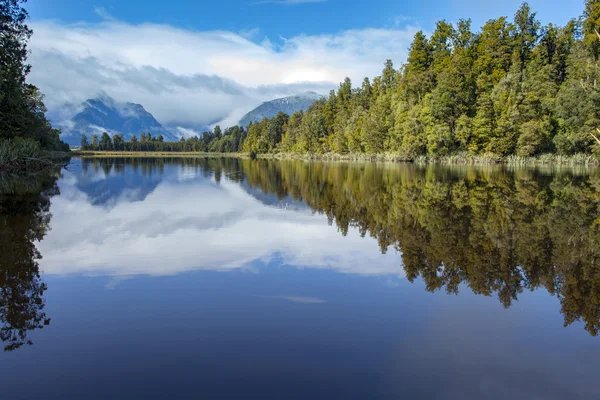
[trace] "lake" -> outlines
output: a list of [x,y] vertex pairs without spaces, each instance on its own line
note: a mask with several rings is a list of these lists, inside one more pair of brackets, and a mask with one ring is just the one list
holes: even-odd
[[472,399],[600,399],[600,261],[600,169],[482,167],[360,163],[335,163],[217,158],[73,158],[65,169],[27,177],[0,176],[0,346],[0,392],[3,399]]

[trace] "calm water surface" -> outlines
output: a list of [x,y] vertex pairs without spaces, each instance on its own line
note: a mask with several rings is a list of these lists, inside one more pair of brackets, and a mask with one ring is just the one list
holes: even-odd
[[74,159],[66,170],[24,178],[0,176],[0,346],[0,395],[2,399],[511,399],[600,399],[600,222],[600,170],[486,168],[259,161],[228,159],[120,159]]

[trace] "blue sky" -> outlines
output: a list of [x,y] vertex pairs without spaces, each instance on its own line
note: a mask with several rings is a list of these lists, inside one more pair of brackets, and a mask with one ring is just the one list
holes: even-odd
[[[416,31],[432,32],[438,19],[456,22],[460,17],[472,18],[475,31],[488,19],[514,15],[522,1],[456,0],[395,1],[389,0],[223,0],[219,1],[97,0],[31,0],[27,3],[34,35],[30,44],[32,71],[29,79],[44,92],[52,121],[66,132],[78,104],[97,95],[107,95],[119,102],[133,102],[141,104],[163,124],[186,137],[217,123],[226,126],[236,124],[241,116],[264,101],[308,91],[326,94],[347,76],[357,85],[363,78],[378,75],[386,59],[392,59],[397,67],[406,60],[408,48]],[[530,4],[542,23],[562,24],[582,13],[584,1],[532,0]]]
[[[491,1],[487,0],[458,0],[444,1],[436,0],[414,1],[380,0],[296,0],[270,1],[238,0],[202,1],[171,0],[167,2],[158,0],[56,0],[50,1],[30,0],[29,9],[33,19],[58,19],[66,22],[87,21],[98,21],[101,17],[94,11],[101,8],[116,18],[135,24],[149,22],[173,25],[200,30],[214,30],[247,31],[259,29],[261,34],[275,40],[281,35],[285,37],[301,34],[331,33],[343,30],[391,26],[398,22],[404,23],[411,21],[430,31],[436,21],[442,19],[453,21],[463,17],[472,18],[477,27],[488,19],[502,15],[512,16],[520,4],[520,0]],[[580,15],[583,8],[583,1],[533,0],[529,2],[542,21],[563,24],[569,19]]]

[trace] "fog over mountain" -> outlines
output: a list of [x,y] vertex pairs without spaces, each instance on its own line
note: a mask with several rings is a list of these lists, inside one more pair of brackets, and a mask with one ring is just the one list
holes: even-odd
[[[236,124],[227,120],[214,122],[210,124],[197,126],[166,126],[160,123],[153,115],[145,109],[144,105],[130,102],[119,102],[105,93],[101,93],[98,97],[88,99],[76,106],[69,104],[64,105],[59,112],[49,112],[55,126],[62,128],[61,138],[71,146],[79,146],[81,135],[85,133],[90,138],[92,134],[100,135],[104,132],[111,134],[123,134],[126,141],[130,140],[133,135],[149,132],[154,136],[162,135],[165,141],[176,141],[182,137],[199,136],[213,125],[221,123],[224,128]],[[238,123],[245,127],[252,122],[258,122],[265,118],[270,118],[281,112],[291,115],[295,112],[301,110],[305,111],[315,101],[324,97],[316,92],[309,91],[294,95],[267,101],[246,114]]]
[[110,18],[97,22],[75,23],[36,19],[30,23],[35,33],[30,42],[32,72],[28,78],[46,95],[45,101],[54,121],[68,122],[70,110],[65,104],[76,106],[105,93],[117,101],[140,104],[164,127],[186,136],[198,134],[207,126],[231,126],[237,124],[244,115],[264,102],[309,91],[326,94],[348,76],[358,85],[364,77],[379,75],[386,59],[392,57],[399,62],[406,60],[407,50],[418,26],[396,26],[385,28],[340,31],[334,34],[295,35],[280,39],[265,40],[234,31],[205,31],[154,23],[136,24]]
[[68,120],[59,122],[63,131],[62,139],[72,146],[79,145],[81,134],[85,133],[89,136],[106,132],[113,134],[122,133],[127,141],[134,135],[138,135],[143,132],[149,132],[155,136],[161,135],[167,140],[176,140],[177,136],[165,129],[141,104],[131,103],[120,103],[107,95],[103,95],[96,98],[89,99],[74,108],[75,114]]

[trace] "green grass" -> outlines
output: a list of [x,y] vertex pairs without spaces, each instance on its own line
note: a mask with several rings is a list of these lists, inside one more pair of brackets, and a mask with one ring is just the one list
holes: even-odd
[[395,153],[387,153],[371,154],[357,153],[339,154],[331,153],[317,154],[313,153],[305,154],[286,153],[266,154],[261,154],[257,156],[260,158],[268,158],[287,159],[285,158],[312,160],[368,161],[405,162],[412,162],[417,164],[484,165],[491,165],[500,164],[520,166],[550,165],[567,166],[600,166],[600,160],[591,154],[578,154],[567,156],[552,154],[544,154],[533,157],[526,157],[512,156],[504,157],[489,153],[488,154],[474,155],[464,152],[438,157],[434,157],[422,155],[414,157],[407,157],[406,155]]
[[[600,160],[591,154],[577,154],[569,156],[554,154],[544,154],[533,157],[520,157],[515,155],[506,157],[502,157],[491,153],[479,155],[474,155],[464,152],[438,157],[422,156],[410,157],[397,153],[390,152],[376,154],[354,153],[339,154],[335,153],[277,153],[257,154],[256,157],[260,159],[290,159],[336,161],[357,161],[412,162],[418,164],[475,165],[489,165],[502,164],[514,166],[534,166],[538,165],[571,166],[600,166]],[[218,157],[222,156],[229,157],[252,158],[249,153],[218,153],[196,152],[149,152],[139,151],[135,152],[115,151],[76,151],[71,154],[86,157]]]
[[[57,151],[47,151],[43,149],[37,141],[31,139],[18,137],[6,140],[0,140],[0,171],[21,171],[40,170],[47,167],[61,165],[70,157],[69,153]],[[61,162],[58,164],[54,163],[57,160]]]
[[39,143],[31,139],[17,138],[0,141],[0,165],[6,165],[18,162],[24,162],[30,159],[36,158],[40,158],[42,154],[42,150]]

